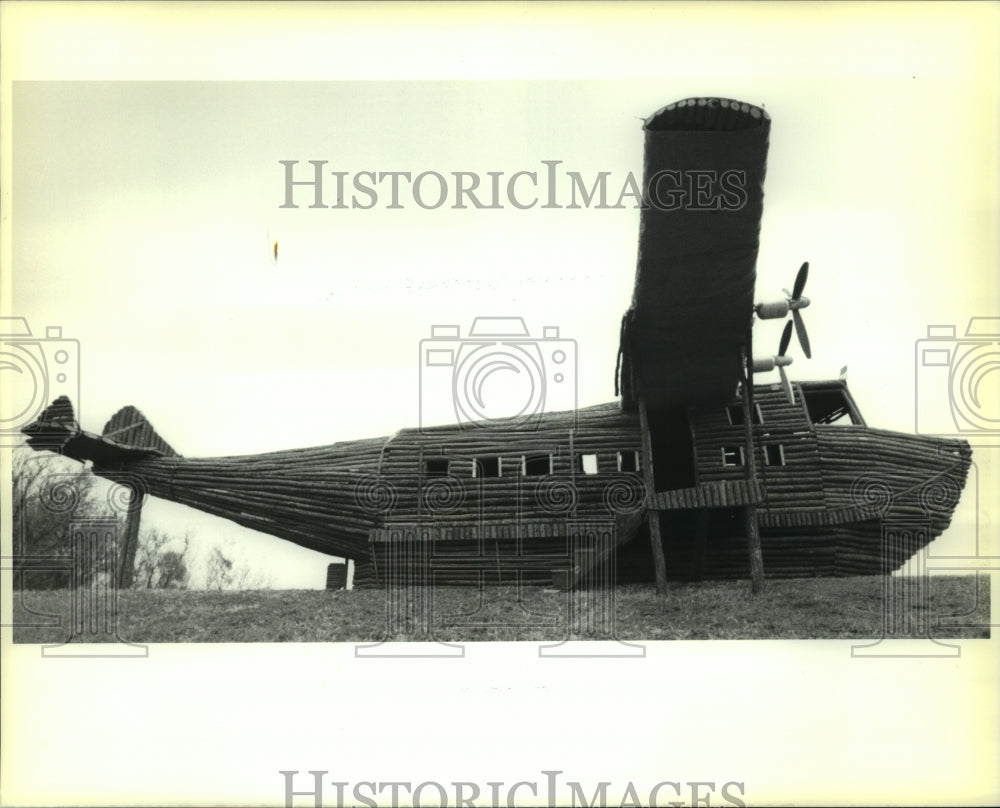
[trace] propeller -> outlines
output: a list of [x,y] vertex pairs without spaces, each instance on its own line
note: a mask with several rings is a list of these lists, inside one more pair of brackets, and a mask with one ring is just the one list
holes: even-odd
[[792,292],[783,289],[789,297],[788,302],[792,315],[797,338],[806,358],[811,358],[811,349],[807,333],[800,310],[809,306],[810,300],[802,295],[808,276],[809,264],[807,260],[801,266],[796,276]]
[[791,311],[795,331],[800,345],[806,357],[811,359],[811,348],[808,336],[800,310],[809,307],[811,300],[803,295],[808,276],[809,264],[807,260],[801,266],[797,274],[791,291],[783,289],[787,299],[779,301],[759,303],[755,306],[754,310],[760,319],[776,319],[785,317]]
[[794,359],[786,354],[791,338],[793,326],[793,321],[787,321],[779,345],[779,350],[776,355],[766,358],[753,360],[752,367],[752,372],[768,372],[776,368],[779,372],[783,388],[790,403],[795,404],[794,393],[786,374],[785,369]]

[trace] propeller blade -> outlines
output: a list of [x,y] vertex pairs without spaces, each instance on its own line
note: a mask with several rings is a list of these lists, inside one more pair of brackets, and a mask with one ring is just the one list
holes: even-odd
[[794,324],[798,340],[806,357],[811,359],[811,352],[810,345],[804,323],[800,313],[797,309],[792,311]]
[[782,335],[779,347],[778,356],[784,356],[787,350],[791,337],[793,322],[788,320],[787,322]]
[[790,404],[795,404],[794,393],[783,367],[779,365],[778,368],[780,375],[782,385]]
[[805,261],[801,266],[798,272],[793,286],[792,295],[792,300],[798,300],[801,296],[804,290],[808,276],[809,262]]

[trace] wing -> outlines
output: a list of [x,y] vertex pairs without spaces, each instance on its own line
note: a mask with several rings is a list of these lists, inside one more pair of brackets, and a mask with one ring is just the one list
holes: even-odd
[[639,392],[651,409],[731,399],[740,378],[740,349],[746,342],[752,311],[770,120],[764,109],[744,103],[716,98],[687,99],[665,107],[645,121],[643,204],[640,220],[638,263],[632,303],[622,323],[620,374],[624,409],[635,409]]

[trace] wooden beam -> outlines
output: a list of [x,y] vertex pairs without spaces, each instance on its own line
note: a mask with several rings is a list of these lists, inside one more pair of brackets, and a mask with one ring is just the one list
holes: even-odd
[[[754,449],[752,414],[753,394],[752,349],[752,337],[748,329],[747,344],[742,359],[743,371],[742,398],[744,417],[744,434],[746,447],[745,456],[747,479],[752,490],[756,485],[756,457]],[[744,524],[748,545],[751,579],[751,590],[754,595],[764,591],[764,575],[762,553],[756,506],[750,505],[744,509]]]
[[752,594],[761,594],[764,589],[764,572],[759,530],[756,507],[751,505],[744,508],[744,525],[749,547],[751,579],[751,588]]
[[120,563],[118,573],[118,588],[122,590],[131,588],[134,580],[135,568],[135,558],[137,549],[138,535],[145,495],[134,486],[130,485],[130,498],[129,508],[126,514],[124,534],[120,555]]
[[851,417],[855,425],[867,426],[848,388],[845,380],[843,383],[843,391],[845,400]]
[[661,535],[659,512],[654,506],[655,481],[653,465],[651,439],[645,401],[640,392],[638,402],[642,448],[642,467],[646,492],[648,521],[657,592],[661,594],[667,594],[666,564]]

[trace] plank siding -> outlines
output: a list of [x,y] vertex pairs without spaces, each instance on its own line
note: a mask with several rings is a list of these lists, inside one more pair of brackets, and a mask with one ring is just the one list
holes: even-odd
[[[388,437],[248,456],[192,459],[174,454],[137,456],[138,449],[126,446],[116,462],[114,440],[75,433],[69,439],[103,446],[94,473],[162,498],[186,504],[323,553],[354,559],[356,585],[375,583],[381,532],[392,523],[452,525],[454,530],[441,536],[465,537],[469,522],[479,523],[481,536],[495,542],[535,542],[530,552],[542,551],[561,535],[535,526],[576,520],[641,518],[648,506],[665,513],[715,512],[750,504],[757,506],[767,576],[872,573],[904,563],[903,550],[883,551],[883,526],[899,523],[927,523],[921,541],[928,542],[947,528],[972,460],[967,443],[872,429],[865,426],[812,425],[798,384],[793,404],[776,385],[754,387],[762,423],[754,424],[756,485],[747,483],[745,467],[723,465],[723,449],[744,445],[743,427],[726,413],[741,404],[738,395],[722,406],[689,410],[696,486],[652,493],[645,489],[642,470],[618,471],[618,455],[641,452],[639,417],[611,403],[567,413],[551,413],[525,424],[506,423],[487,428],[450,426],[404,430]],[[745,576],[749,570],[744,536],[735,529],[731,535],[708,537],[703,577]],[[671,578],[687,576],[697,565],[696,531],[682,522],[664,541]],[[649,550],[617,548],[623,578],[642,577]],[[551,474],[524,475],[522,457],[551,457]],[[500,477],[473,476],[473,463],[484,457],[500,458]],[[764,462],[766,446],[782,447],[783,465]],[[581,455],[596,455],[597,474],[584,473]],[[501,554],[507,566],[514,563],[507,547]],[[448,461],[447,473],[440,477],[442,459]],[[159,440],[149,428],[145,439]]]

